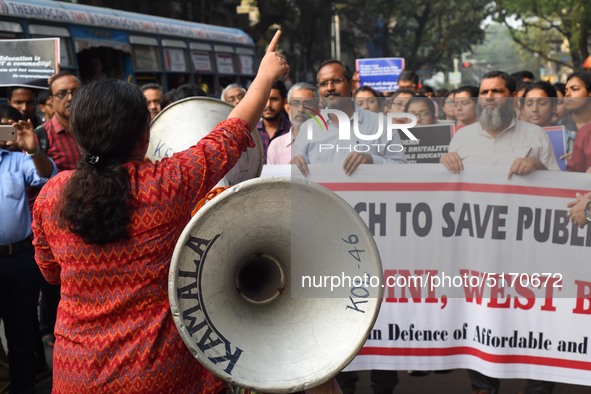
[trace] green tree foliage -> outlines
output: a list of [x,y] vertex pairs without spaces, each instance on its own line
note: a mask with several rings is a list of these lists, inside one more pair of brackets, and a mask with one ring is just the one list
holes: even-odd
[[[494,13],[496,19],[506,24],[510,30],[513,39],[524,48],[546,60],[551,61],[557,64],[578,69],[589,55],[589,25],[591,21],[591,3],[587,0],[495,0],[496,7]],[[564,40],[569,44],[570,52],[570,59],[565,59],[558,48]],[[514,21],[520,22],[517,25]]]
[[[383,22],[383,27],[374,33],[374,42],[376,46],[383,49],[385,56],[397,56],[406,58],[406,69],[417,70],[427,65],[434,70],[449,70],[453,64],[453,58],[464,52],[469,51],[472,45],[479,43],[484,39],[484,31],[481,23],[487,16],[485,5],[489,2],[485,0],[393,0],[380,0],[373,2],[363,2],[363,7],[369,7]],[[362,30],[363,26],[358,27]]]
[[321,61],[330,58],[330,51],[331,5],[325,1],[317,0],[260,0],[253,2],[259,7],[260,19],[248,32],[259,45],[260,49],[264,51],[264,46],[269,42],[276,28],[281,28],[283,34],[279,50],[287,59],[291,67],[291,73],[296,81],[315,81],[313,70]]
[[543,65],[540,58],[524,50],[516,43],[512,40],[511,35],[507,27],[503,24],[493,22],[486,26],[486,38],[482,44],[473,47],[471,57],[479,60],[472,66],[470,71],[474,74],[475,80],[478,81],[486,72],[494,70],[502,70],[510,73],[522,70],[530,70],[536,74]]
[[448,70],[453,64],[453,59],[484,39],[483,20],[487,15],[485,6],[489,0],[341,0],[329,2],[317,0],[252,0],[259,8],[261,19],[249,32],[256,41],[267,42],[271,34],[269,27],[279,25],[284,31],[283,47],[297,79],[307,76],[321,61],[330,58],[330,34],[331,18],[335,12],[339,14],[341,24],[340,35],[343,58],[351,67],[352,59],[367,56],[367,43],[384,56],[405,57],[407,69],[417,70],[425,66],[433,70]]

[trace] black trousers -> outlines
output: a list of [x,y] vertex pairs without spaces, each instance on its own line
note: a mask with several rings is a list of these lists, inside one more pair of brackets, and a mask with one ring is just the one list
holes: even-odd
[[34,248],[29,249],[13,255],[0,255],[0,317],[4,323],[8,352],[9,370],[11,382],[10,393],[33,393],[35,382],[36,352],[36,342],[38,338],[38,329],[37,308],[41,275],[38,267],[34,259]]

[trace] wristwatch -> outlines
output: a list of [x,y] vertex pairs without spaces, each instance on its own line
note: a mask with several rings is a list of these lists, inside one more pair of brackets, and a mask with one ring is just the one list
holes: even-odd
[[584,213],[585,219],[586,217],[587,222],[591,222],[591,200],[587,202],[585,208]]

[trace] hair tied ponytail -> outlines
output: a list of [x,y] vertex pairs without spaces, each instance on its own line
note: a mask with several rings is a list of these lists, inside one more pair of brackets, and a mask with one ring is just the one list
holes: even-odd
[[89,155],[85,155],[84,158],[84,162],[87,164],[92,166],[97,164],[99,161],[99,156]]

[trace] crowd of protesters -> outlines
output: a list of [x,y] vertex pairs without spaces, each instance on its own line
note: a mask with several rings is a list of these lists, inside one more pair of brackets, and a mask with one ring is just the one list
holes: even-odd
[[[353,153],[324,160],[307,154],[306,149],[298,139],[300,125],[307,120],[302,108],[320,109],[331,97],[350,98],[346,105],[334,104],[336,108],[351,112],[357,108],[368,114],[395,112],[412,114],[417,119],[417,127],[441,123],[453,125],[454,136],[449,153],[440,160],[450,171],[458,172],[470,162],[460,155],[465,150],[475,149],[466,142],[466,135],[479,127],[495,138],[535,138],[540,147],[538,155],[525,154],[511,163],[513,174],[524,175],[536,170],[558,170],[551,146],[541,131],[544,127],[562,125],[574,138],[566,153],[559,158],[566,160],[566,171],[591,172],[591,74],[584,71],[572,73],[564,82],[554,83],[535,79],[533,73],[524,70],[510,74],[498,71],[484,75],[480,86],[464,85],[452,90],[442,89],[436,90],[420,82],[414,71],[404,71],[398,78],[398,91],[380,92],[367,85],[360,85],[359,73],[352,73],[339,61],[329,60],[319,67],[316,81],[298,81],[288,87],[280,80],[273,83],[256,129],[263,143],[265,164],[294,164],[306,175],[308,164],[315,162],[340,162],[349,175],[361,164],[398,164],[407,162],[403,156]],[[30,210],[40,187],[57,172],[78,169],[82,158],[75,139],[70,132],[71,102],[83,85],[76,75],[63,71],[50,79],[49,91],[38,94],[34,89],[17,87],[8,89],[6,105],[0,106],[1,123],[5,125],[16,124],[19,131],[19,142],[0,141],[0,166],[14,160],[24,180],[18,187],[28,187],[29,201],[12,212],[18,229],[0,227],[0,311],[8,341],[8,358],[0,340],[0,393],[7,382],[7,364],[11,379],[10,392],[32,392],[35,378],[48,373],[44,352],[55,343],[56,312],[60,301],[60,287],[48,284],[35,267],[29,263],[27,286],[18,289],[27,292],[27,297],[15,297],[15,286],[22,283],[11,267],[17,259],[33,262]],[[201,86],[188,84],[166,92],[156,83],[139,86],[144,96],[151,120],[167,106],[183,98],[207,95]],[[393,392],[398,379],[394,371],[372,373],[372,380],[382,393]],[[473,389],[480,393],[497,393],[500,382],[480,374],[470,374]],[[220,99],[236,107],[249,91],[239,84],[231,84],[222,91]],[[14,191],[6,186],[15,184],[13,175],[0,173],[2,184],[2,204],[14,198]],[[552,393],[553,383],[531,381],[540,393]],[[354,376],[343,379],[343,392],[351,393],[355,391]],[[501,98],[507,99],[504,103],[487,106],[486,101],[498,103]],[[585,204],[591,197],[580,196]],[[19,319],[16,327],[11,319]]]

